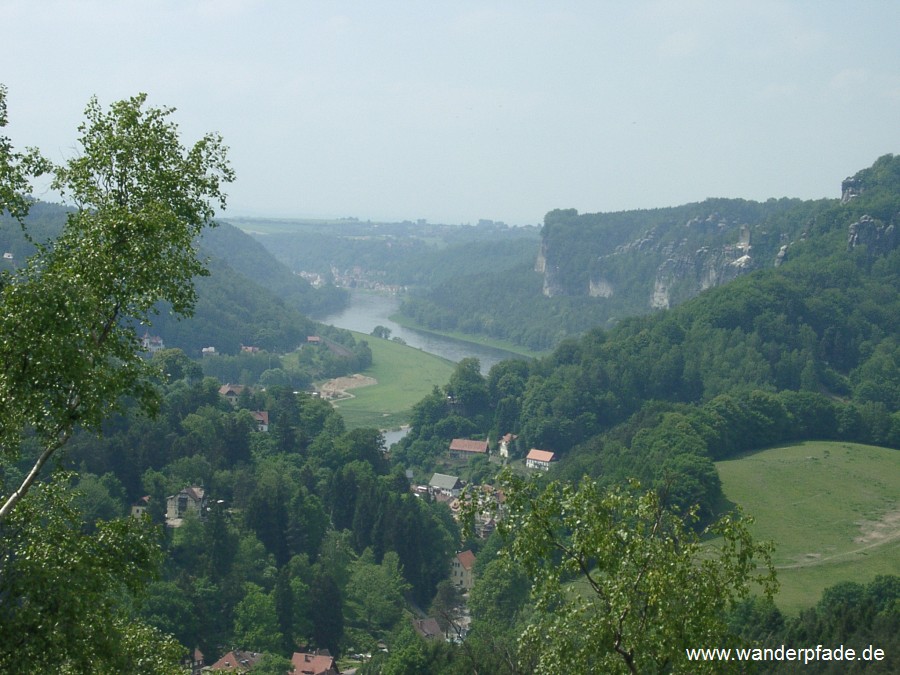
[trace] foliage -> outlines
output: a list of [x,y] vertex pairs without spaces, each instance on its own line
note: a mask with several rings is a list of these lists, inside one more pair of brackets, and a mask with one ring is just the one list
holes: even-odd
[[149,366],[139,355],[135,326],[149,321],[159,301],[166,301],[177,315],[190,314],[196,298],[192,278],[205,272],[194,246],[194,239],[211,220],[215,204],[226,205],[221,183],[234,180],[220,137],[208,134],[187,151],[181,146],[175,124],[167,119],[173,110],[145,108],[145,94],[113,104],[107,113],[94,98],[86,109],[87,121],[79,127],[81,154],[55,170],[54,187],[77,205],[53,246],[41,245],[25,266],[0,280],[3,310],[0,314],[0,359],[4,365],[0,375],[0,445],[7,460],[16,458],[22,433],[31,428],[45,449],[19,488],[6,497],[0,516],[7,517],[17,500],[25,494],[48,458],[68,440],[76,424],[96,430],[124,393],[133,395],[149,410],[156,402],[155,390],[146,383]]
[[91,535],[82,531],[82,516],[74,506],[73,494],[66,489],[65,481],[56,480],[33,489],[0,525],[0,668],[5,672],[87,672],[110,673],[126,672],[173,673],[182,648],[168,637],[132,617],[128,599],[139,593],[158,569],[162,556],[156,529],[147,522],[132,518],[99,522]]
[[[750,644],[774,648],[784,645],[821,645],[831,648],[839,646],[851,649],[860,657],[866,649],[877,648],[882,650],[883,658],[855,662],[849,672],[890,673],[897,672],[900,643],[900,577],[883,575],[866,584],[849,581],[837,584],[825,590],[816,606],[805,610],[795,617],[784,617],[771,604],[758,600],[741,603],[730,618],[735,631]],[[845,660],[813,660],[803,666],[805,672],[820,674],[835,674],[848,672],[848,665]],[[772,675],[795,672],[796,664],[775,661],[762,664],[758,672]]]
[[348,607],[353,621],[365,629],[371,635],[376,635],[391,628],[400,620],[405,602],[404,596],[412,587],[404,580],[397,553],[390,551],[386,553],[380,564],[376,564],[371,550],[367,549],[353,564],[346,590]]
[[[507,473],[502,479],[509,516],[500,525],[509,542],[509,557],[523,566],[532,583],[536,611],[519,642],[523,654],[535,658],[538,672],[586,672],[592,668],[608,672],[697,672],[698,663],[685,663],[685,648],[700,645],[725,645],[730,639],[724,612],[750,593],[751,585],[759,583],[770,596],[776,584],[767,546],[754,543],[742,521],[726,515],[708,530],[721,537],[720,546],[703,545],[679,517],[664,509],[657,493],[618,489],[606,491],[587,478],[576,485],[551,482],[543,488]],[[724,664],[715,664],[718,673]],[[565,583],[577,579],[573,587]]]
[[[27,213],[30,206],[28,195],[30,188],[30,178],[39,176],[52,170],[50,164],[35,150],[31,149],[23,153],[15,151],[10,140],[5,136],[0,136],[0,216],[7,212],[13,217],[21,221]],[[0,129],[8,125],[7,101],[7,88],[0,84]]]
[[281,649],[284,637],[279,630],[275,599],[272,594],[267,594],[259,587],[254,584],[250,584],[243,598],[235,608],[235,627],[234,634],[236,643],[254,651],[270,651],[275,652]]

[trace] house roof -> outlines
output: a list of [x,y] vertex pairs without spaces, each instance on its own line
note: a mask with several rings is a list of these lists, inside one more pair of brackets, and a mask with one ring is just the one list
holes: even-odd
[[555,454],[554,452],[535,449],[531,449],[527,455],[526,460],[532,460],[542,462],[552,462],[555,458]]
[[264,656],[260,653],[245,651],[236,650],[228,652],[215,663],[208,667],[210,671],[221,671],[243,673],[248,672]]
[[471,440],[467,439],[452,439],[449,450],[456,451],[476,453],[486,453],[488,449],[488,442],[486,441]]
[[468,550],[457,553],[457,558],[464,569],[471,570],[475,562],[476,558],[474,554],[471,550]]
[[330,675],[338,673],[333,657],[325,650],[320,650],[313,654],[299,652],[295,652],[292,657],[293,671],[294,675]]
[[205,495],[204,487],[194,486],[183,488],[177,495],[168,496],[168,500],[182,494],[186,495],[196,502],[201,502]]
[[442,638],[443,633],[436,619],[432,617],[429,617],[424,619],[413,619],[412,621],[414,630],[421,636],[427,639]]
[[238,395],[246,388],[242,385],[237,385],[225,384],[220,387],[219,390],[220,395],[226,396],[231,395]]
[[269,423],[269,413],[266,411],[252,411],[252,415],[256,421],[266,425],[270,424]]
[[510,433],[506,433],[500,440],[508,443],[513,441],[517,439],[518,437],[517,435]]
[[458,477],[454,476],[437,473],[435,473],[432,477],[429,483],[429,486],[440,489],[449,490],[453,490],[460,487],[460,480]]

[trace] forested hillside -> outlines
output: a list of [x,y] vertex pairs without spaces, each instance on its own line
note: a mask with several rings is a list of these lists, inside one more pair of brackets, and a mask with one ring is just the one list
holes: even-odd
[[512,227],[491,221],[482,221],[475,225],[449,225],[407,221],[398,223],[362,222],[352,219],[334,221],[230,219],[231,223],[251,233],[281,262],[295,272],[319,279],[334,281],[347,288],[369,288],[399,292],[410,291],[417,293],[452,279],[466,278],[488,271],[498,273],[532,264],[539,237],[537,227]]
[[[678,228],[712,228],[722,251],[778,260],[715,282],[691,299],[667,288],[668,307],[564,339],[543,359],[502,361],[483,377],[477,359],[462,359],[446,383],[414,406],[410,433],[389,451],[378,429],[348,429],[334,406],[301,390],[311,379],[364,368],[372,361],[366,341],[312,322],[299,312],[305,301],[323,308],[340,293],[312,291],[232,228],[210,246],[210,276],[201,277],[192,242],[209,223],[213,208],[178,180],[185,172],[199,194],[221,200],[220,182],[232,176],[216,137],[206,137],[196,154],[186,155],[163,110],[147,110],[140,95],[103,113],[95,101],[89,108],[85,154],[52,171],[82,199],[62,234],[35,256],[17,221],[3,221],[0,406],[4,514],[0,522],[0,670],[88,672],[99,662],[110,672],[178,673],[177,659],[201,649],[208,663],[236,648],[264,654],[256,672],[287,673],[293,652],[328,649],[365,673],[721,672],[721,664],[687,662],[686,647],[790,644],[875,646],[887,653],[869,672],[897,672],[900,587],[897,576],[848,581],[827,590],[816,605],[790,618],[774,606],[775,574],[769,545],[755,541],[724,495],[714,461],[784,442],[828,438],[900,449],[900,158],[887,155],[846,183],[842,202],[730,203],[740,211],[725,221],[701,217],[712,203],[659,214],[654,236],[670,254],[702,244]],[[511,281],[484,298],[515,311],[493,317],[549,344],[591,319],[588,303],[624,295],[610,270],[629,263],[628,235],[614,242],[601,279],[592,252],[562,286],[595,288],[595,297],[563,297],[528,275],[522,261],[537,234],[485,223],[477,234],[408,224],[441,240],[403,239],[352,223],[344,253],[359,246],[383,263],[408,244],[401,273],[446,292],[445,303],[501,276]],[[173,324],[165,310],[153,327],[169,348],[151,349],[132,331],[163,297],[189,319]],[[25,228],[38,243],[55,237],[65,212],[59,207],[36,204]],[[546,232],[574,250],[582,222],[572,212],[552,212]],[[0,207],[19,213],[27,202],[0,171]],[[521,461],[530,449],[550,451],[560,459],[545,475]],[[517,288],[527,286],[547,303],[514,307]],[[449,453],[453,439],[471,441],[453,447],[478,450],[475,460]],[[16,179],[22,156],[10,155],[0,167]],[[111,162],[105,150],[114,139],[128,148]],[[147,148],[165,150],[159,163],[144,163]],[[509,441],[507,458],[497,452],[501,436]],[[488,315],[468,311],[481,330]],[[218,356],[199,356],[204,346],[217,346]],[[539,323],[564,308],[553,327]],[[348,272],[359,282],[373,269]]]
[[[199,245],[201,254],[209,259],[209,275],[195,279],[199,301],[191,319],[175,320],[164,306],[148,331],[162,338],[165,345],[182,349],[190,355],[199,356],[202,348],[213,346],[219,354],[233,355],[241,351],[241,345],[255,346],[273,352],[290,352],[305,342],[308,335],[316,334],[320,329],[306,315],[315,311],[330,311],[343,305],[345,293],[331,286],[315,289],[305,280],[289,272],[248,235],[226,223],[207,231]],[[25,223],[28,234],[34,242],[46,242],[57,236],[64,224],[67,209],[61,205],[38,202],[32,205]],[[0,264],[7,269],[12,269],[26,261],[35,249],[12,218],[3,214],[0,218],[0,248],[7,254]],[[353,340],[346,334],[342,340]]]
[[[398,454],[411,462],[427,463],[455,435],[496,439],[506,433],[517,434],[520,452],[533,448],[549,449],[564,457],[560,471],[575,478],[585,472],[612,483],[632,474],[652,483],[670,481],[672,500],[683,505],[699,502],[709,516],[721,495],[712,461],[745,450],[801,438],[839,438],[900,447],[900,250],[896,233],[900,211],[900,158],[887,156],[856,177],[859,195],[845,203],[834,202],[800,225],[805,235],[792,243],[782,265],[752,272],[668,311],[624,320],[611,330],[596,329],[561,344],[551,355],[533,362],[503,362],[482,379],[475,369],[460,369],[457,379],[418,406],[413,429]],[[447,395],[460,404],[447,406]]]
[[[783,198],[760,203],[738,199],[713,199],[677,207],[609,213],[580,214],[573,209],[555,209],[545,216],[540,249],[534,252],[534,259],[503,272],[487,269],[474,274],[454,276],[406,299],[402,311],[423,326],[439,330],[455,330],[510,340],[537,350],[552,348],[566,337],[576,336],[596,326],[609,327],[624,319],[675,306],[704,291],[755,271],[778,266],[803,251],[802,243],[811,238],[827,237],[834,227],[831,217],[856,213],[850,203],[841,211],[842,199],[807,201]],[[892,158],[887,157],[843,183],[844,202],[867,190],[868,214],[889,225],[893,216],[880,214],[875,184],[884,186],[882,175],[890,177]],[[845,239],[852,222],[843,223]],[[863,219],[859,228],[866,231],[869,222]],[[827,249],[833,242],[820,242]]]

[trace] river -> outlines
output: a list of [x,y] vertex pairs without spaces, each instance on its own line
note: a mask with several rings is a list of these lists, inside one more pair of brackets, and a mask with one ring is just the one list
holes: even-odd
[[[407,345],[447,359],[456,363],[467,357],[479,358],[482,373],[486,374],[495,363],[508,358],[524,358],[515,353],[417,330],[402,326],[388,318],[398,312],[401,300],[396,296],[358,291],[352,291],[347,307],[339,312],[316,319],[323,323],[365,334],[370,334],[376,326],[383,326],[391,330],[391,337],[398,337],[405,341]],[[408,428],[393,430],[384,430],[384,434],[386,447],[390,447],[408,433]]]
[[391,337],[398,337],[405,341],[408,345],[445,358],[456,363],[467,357],[474,357],[480,360],[482,374],[486,374],[494,364],[502,360],[512,358],[524,358],[514,353],[405,327],[393,322],[389,317],[398,312],[401,300],[396,296],[366,292],[352,291],[348,306],[339,312],[317,319],[323,323],[370,335],[376,326],[381,325],[391,330]]

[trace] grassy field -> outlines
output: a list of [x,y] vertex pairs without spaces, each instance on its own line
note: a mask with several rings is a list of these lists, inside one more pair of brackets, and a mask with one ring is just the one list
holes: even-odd
[[412,406],[432,391],[433,385],[442,386],[447,383],[455,367],[452,362],[405,345],[355,332],[355,338],[367,341],[372,351],[373,365],[361,374],[376,379],[378,384],[349,390],[353,397],[335,403],[345,420],[348,428],[371,427],[391,429],[407,423]]
[[900,451],[842,442],[806,442],[798,445],[774,448],[716,463],[725,495],[757,520],[752,529],[757,540],[773,540],[776,546],[774,559],[782,587],[776,601],[783,611],[793,613],[817,603],[823,589],[842,581],[866,582],[880,574],[900,574]]

